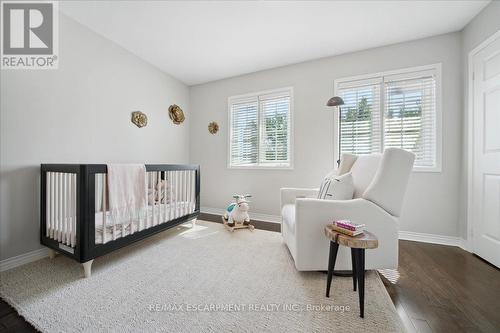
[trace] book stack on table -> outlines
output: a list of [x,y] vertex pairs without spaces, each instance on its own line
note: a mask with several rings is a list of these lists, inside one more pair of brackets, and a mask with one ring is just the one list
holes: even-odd
[[333,230],[351,236],[355,236],[363,234],[365,226],[365,224],[358,224],[353,222],[349,220],[337,220],[333,222]]

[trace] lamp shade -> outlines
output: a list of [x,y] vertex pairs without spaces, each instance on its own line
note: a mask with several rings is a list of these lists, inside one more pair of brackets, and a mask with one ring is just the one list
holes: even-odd
[[326,105],[332,107],[337,106],[344,105],[344,102],[342,98],[337,96],[333,96],[335,97],[330,98],[327,103]]

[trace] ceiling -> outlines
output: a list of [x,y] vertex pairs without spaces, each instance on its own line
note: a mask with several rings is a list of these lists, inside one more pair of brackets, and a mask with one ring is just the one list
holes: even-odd
[[489,1],[462,1],[67,1],[60,4],[62,12],[121,46],[188,85],[193,85],[294,63],[461,30]]

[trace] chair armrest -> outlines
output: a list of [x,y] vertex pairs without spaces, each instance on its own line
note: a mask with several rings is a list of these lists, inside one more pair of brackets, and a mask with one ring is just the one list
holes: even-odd
[[282,209],[284,205],[289,204],[295,204],[295,200],[298,198],[315,198],[318,196],[319,190],[318,188],[282,188],[280,189],[281,195],[281,207]]
[[361,223],[365,224],[367,229],[379,237],[382,233],[387,234],[392,234],[397,240],[397,234],[399,226],[397,219],[393,217],[380,207],[369,201],[361,198],[349,200],[326,200],[318,199],[302,198],[296,200],[296,234],[298,238],[313,239],[316,237],[324,237],[324,228],[326,224],[331,223],[335,220],[348,219],[356,223]]
[[361,223],[370,224],[366,221],[386,221],[393,224],[398,221],[379,206],[372,202],[361,198],[349,200],[330,200],[307,198],[298,198],[296,201],[296,216],[297,222],[313,223],[312,221],[304,222],[309,219],[320,220],[324,224],[330,223],[334,220],[349,219],[356,223]]

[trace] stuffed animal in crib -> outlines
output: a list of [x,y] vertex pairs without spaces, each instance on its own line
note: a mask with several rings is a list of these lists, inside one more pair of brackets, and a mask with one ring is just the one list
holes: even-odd
[[148,191],[148,203],[149,205],[153,205],[162,203],[162,204],[170,202],[170,197],[171,193],[175,196],[173,189],[171,189],[168,182],[164,180],[160,180],[153,188],[149,188]]
[[236,195],[232,197],[236,200],[228,206],[224,215],[223,218],[224,225],[230,229],[228,230],[234,231],[234,229],[243,228],[249,228],[253,231],[254,226],[249,224],[250,220],[248,213],[249,207],[247,198],[251,197],[251,195]]

